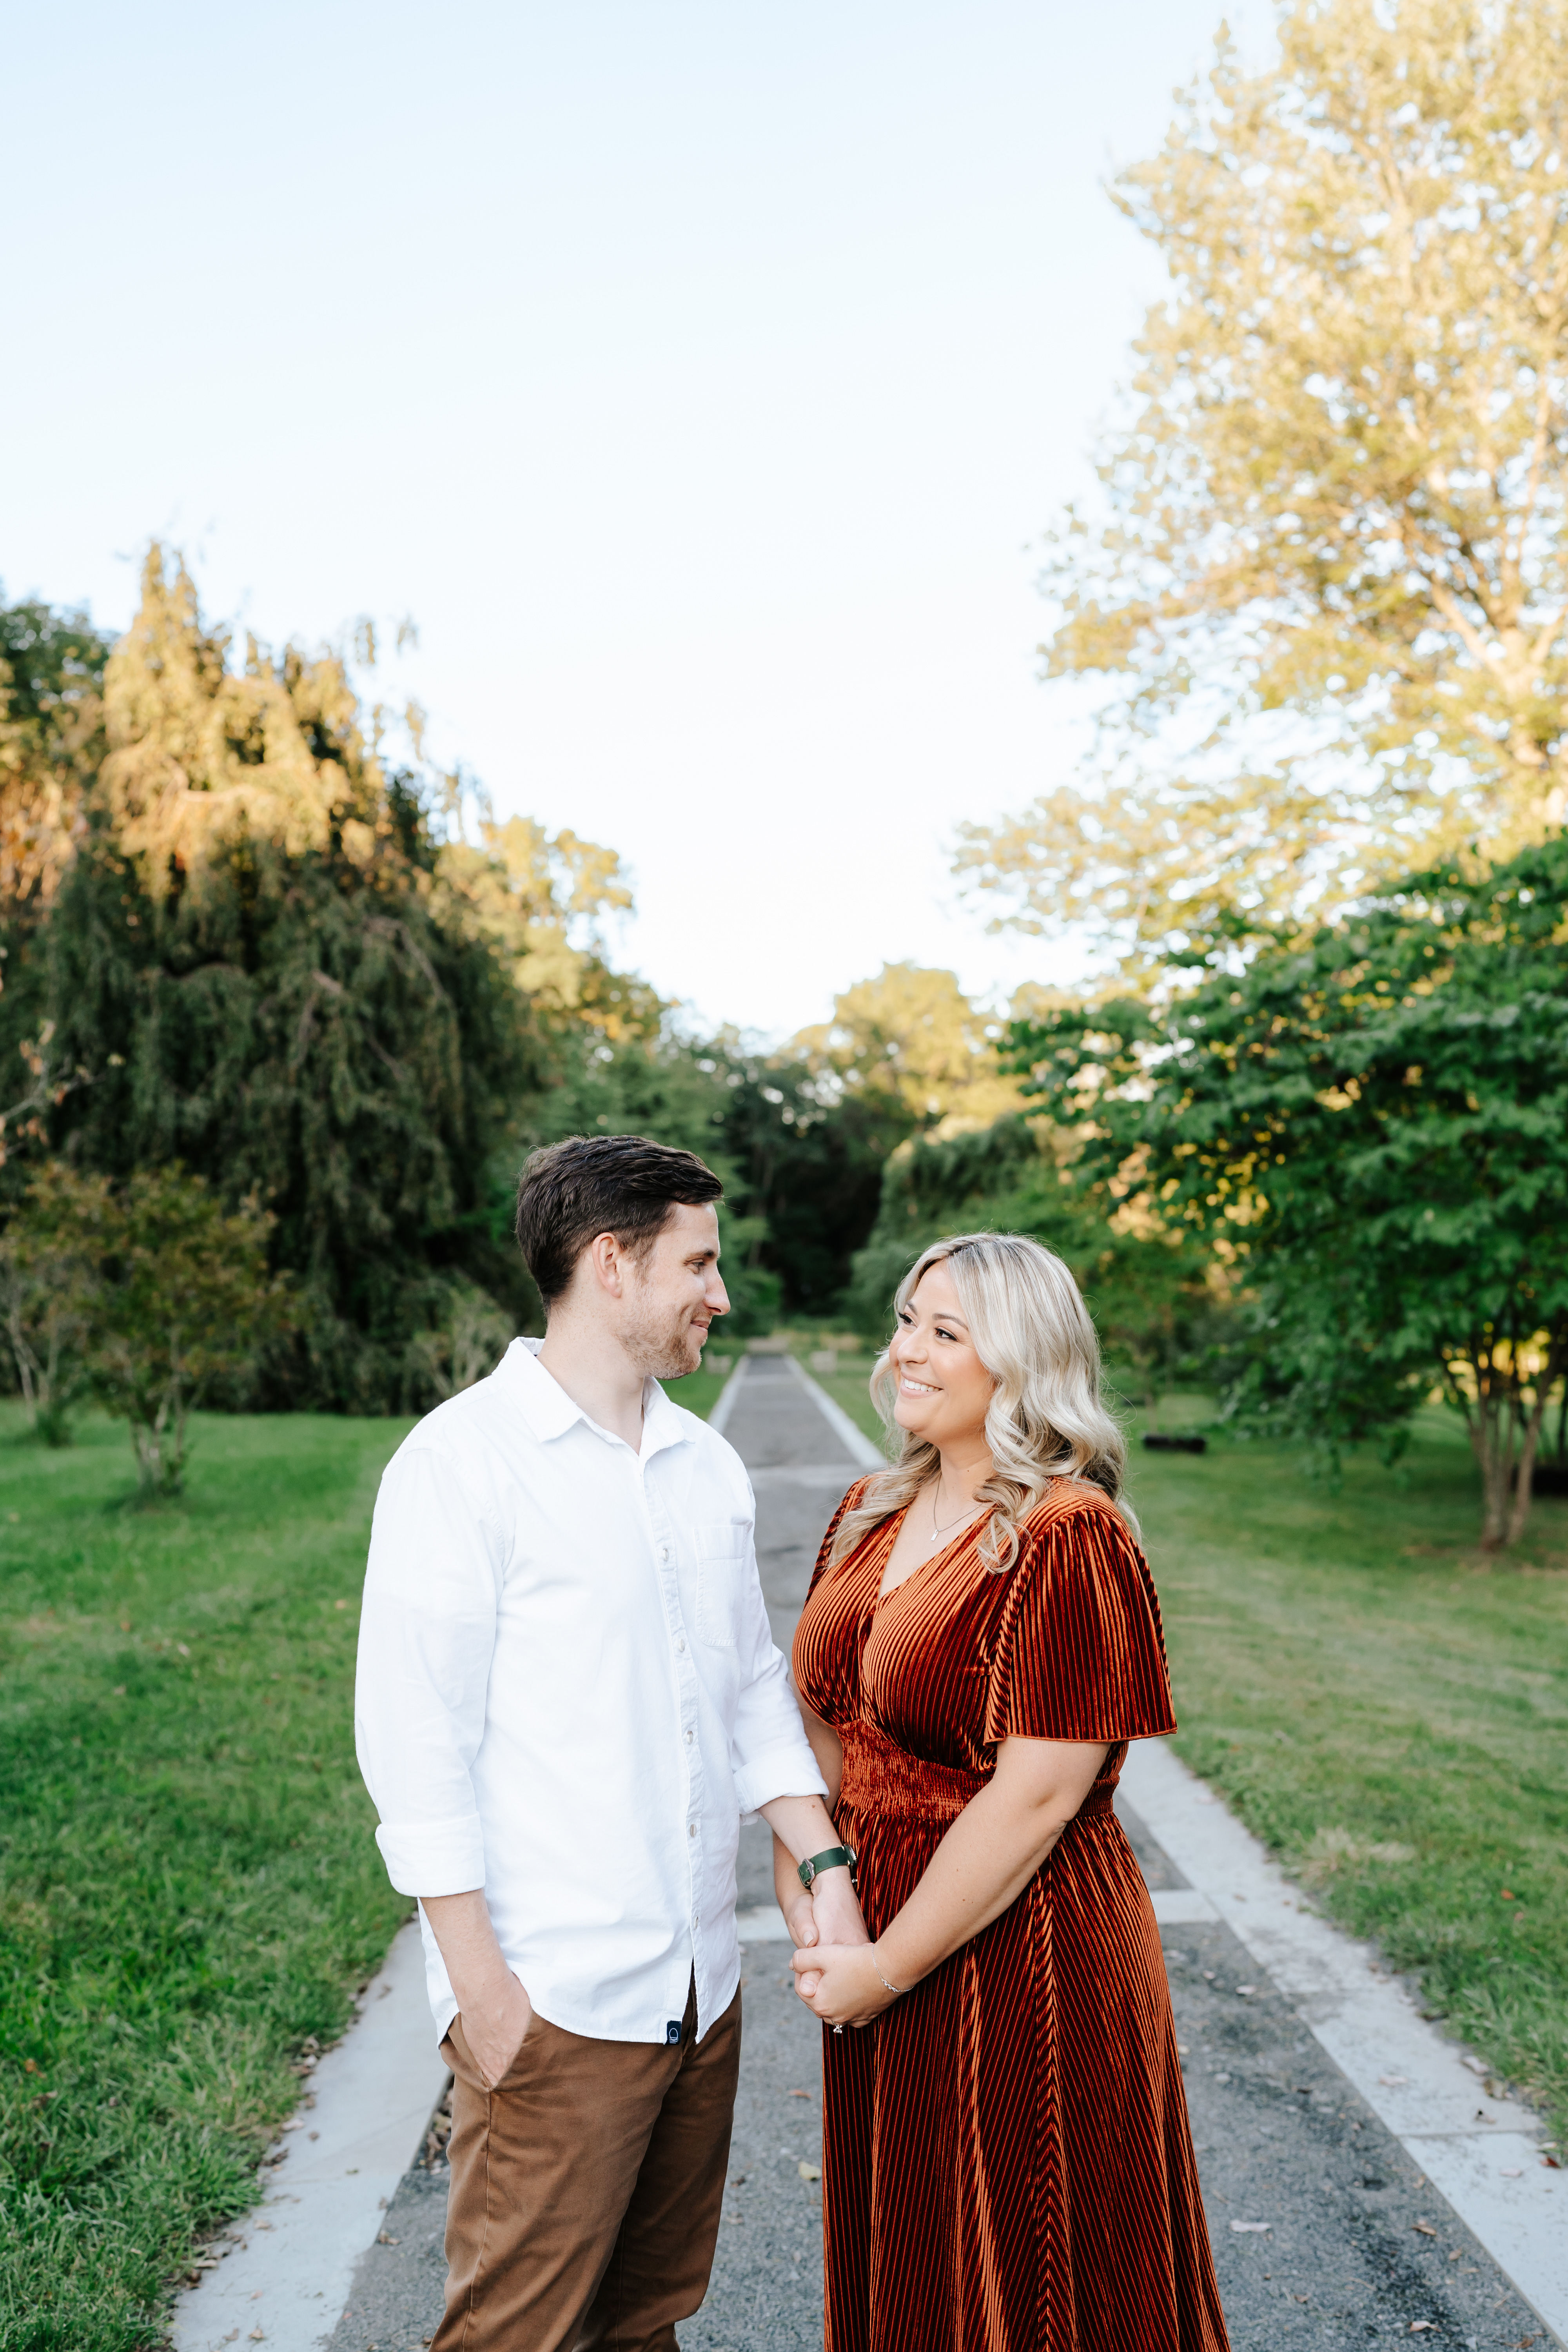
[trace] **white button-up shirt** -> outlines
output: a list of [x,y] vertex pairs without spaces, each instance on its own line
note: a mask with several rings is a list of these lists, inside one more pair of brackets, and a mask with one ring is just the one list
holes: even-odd
[[[490,1377],[443,1404],[418,1424],[386,1467],[376,1503],[361,1623],[356,1703],[358,1760],[381,1820],[376,1838],[395,1887],[425,1897],[483,1887],[501,1952],[542,2017],[581,2036],[664,2042],[682,2017],[694,1972],[700,2037],[728,2005],[739,1983],[735,1863],[741,1818],[782,1794],[826,1794],[803,1730],[784,1660],[772,1642],[754,1559],[752,1492],[740,1459],[724,1439],[647,1382],[640,1453],[590,1420],[519,1340]],[[422,1916],[428,1990],[441,2035],[458,2007],[435,1937]]]

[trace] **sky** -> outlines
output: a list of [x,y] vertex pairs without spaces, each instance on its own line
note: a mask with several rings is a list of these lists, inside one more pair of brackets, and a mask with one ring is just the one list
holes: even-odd
[[[1065,501],[1092,486],[1091,451],[1160,272],[1103,183],[1161,142],[1181,84],[1208,59],[1222,0],[878,0],[764,9],[747,0],[576,0],[554,5],[336,0],[217,11],[173,0],[141,12],[86,3],[12,14],[1,64],[14,229],[11,347],[0,376],[0,583],[124,625],[151,536],[184,549],[207,612],[276,643],[336,637],[357,614],[416,621],[420,644],[381,683],[427,708],[434,751],[480,779],[495,807],[613,845],[637,892],[615,948],[700,1026],[729,1022],[775,1039],[829,1014],[833,994],[891,960],[948,966],[982,1000],[1083,968],[1078,944],[987,933],[988,907],[963,899],[951,874],[953,835],[1070,779],[1085,745],[1080,707],[1037,682],[1037,544]],[[1268,35],[1267,9],[1225,7],[1246,48]]]

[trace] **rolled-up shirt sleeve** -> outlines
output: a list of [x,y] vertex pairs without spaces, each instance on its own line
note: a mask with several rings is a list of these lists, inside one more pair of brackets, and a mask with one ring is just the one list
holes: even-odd
[[435,1896],[483,1887],[486,1851],[471,1770],[483,1734],[503,1561],[500,1532],[468,1491],[444,1451],[416,1440],[398,1452],[384,1475],[376,1503],[361,1616],[355,1699],[356,1748],[361,1769],[381,1822],[375,1836],[394,1887],[408,1895]]
[[753,1552],[739,1631],[741,1684],[731,1738],[731,1769],[742,1817],[752,1818],[763,1806],[782,1795],[827,1795],[827,1790],[806,1738],[785,1661],[773,1642]]

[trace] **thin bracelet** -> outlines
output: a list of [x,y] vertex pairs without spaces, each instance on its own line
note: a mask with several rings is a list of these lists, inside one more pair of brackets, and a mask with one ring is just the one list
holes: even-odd
[[884,1977],[880,1973],[879,1969],[879,1981],[882,1983],[885,1989],[898,1997],[903,1997],[903,1990],[892,1984]]

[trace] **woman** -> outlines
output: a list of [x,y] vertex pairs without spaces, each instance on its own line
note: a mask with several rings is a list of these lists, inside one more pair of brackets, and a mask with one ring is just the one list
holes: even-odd
[[1119,1495],[1125,1445],[1101,1402],[1096,1335],[1069,1272],[1027,1238],[977,1233],[928,1249],[899,1290],[896,1333],[873,1383],[880,1410],[904,1432],[898,1464],[851,1488],[826,1535],[794,1647],[795,1675],[842,1842],[854,1850],[868,1943],[816,1944],[793,1870],[779,1869],[779,1895],[795,1926],[797,1985],[825,2024],[825,2221],[828,2352],[1226,2352],[1195,2169],[1159,1936],[1137,1864],[1110,1805],[1127,1740],[1173,1730],[1157,1598]]

